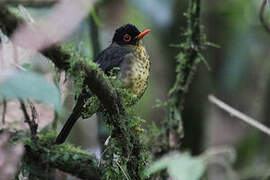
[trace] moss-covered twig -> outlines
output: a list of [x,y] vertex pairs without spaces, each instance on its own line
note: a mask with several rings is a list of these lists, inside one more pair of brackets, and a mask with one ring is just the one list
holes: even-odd
[[202,48],[201,36],[200,27],[200,0],[190,0],[188,9],[186,14],[187,22],[187,27],[184,34],[184,41],[178,45],[177,45],[181,50],[176,59],[177,63],[176,70],[176,80],[172,88],[169,93],[169,98],[166,104],[167,110],[167,115],[166,119],[163,124],[164,132],[162,136],[163,143],[159,149],[158,156],[159,156],[172,150],[176,150],[180,148],[181,143],[181,139],[183,136],[183,132],[181,114],[184,108],[184,104],[185,96],[192,81],[192,79],[198,64],[200,61],[204,60],[200,52]]

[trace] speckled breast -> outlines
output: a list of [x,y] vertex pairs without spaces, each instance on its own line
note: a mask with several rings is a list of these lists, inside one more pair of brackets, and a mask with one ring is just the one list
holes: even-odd
[[132,84],[131,91],[139,97],[141,97],[144,93],[147,88],[150,71],[150,60],[149,56],[147,52],[143,46],[139,46],[141,47],[137,48],[137,51],[136,55],[138,56],[137,59],[137,60],[132,67],[132,80],[131,78]]
[[135,59],[133,58],[129,61],[127,57],[127,60],[128,68],[124,68],[124,76],[125,78],[121,80],[125,83],[127,88],[134,94],[139,98],[143,95],[147,88],[150,71],[150,59],[148,54],[144,46],[140,45],[136,49],[133,54],[134,57],[135,55]]

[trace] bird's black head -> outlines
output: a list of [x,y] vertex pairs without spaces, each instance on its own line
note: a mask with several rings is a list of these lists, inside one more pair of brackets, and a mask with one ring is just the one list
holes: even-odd
[[116,30],[112,41],[120,45],[137,45],[139,40],[143,38],[143,36],[147,34],[151,30],[146,30],[142,32],[139,31],[136,27],[136,26],[130,24],[126,24],[117,29]]

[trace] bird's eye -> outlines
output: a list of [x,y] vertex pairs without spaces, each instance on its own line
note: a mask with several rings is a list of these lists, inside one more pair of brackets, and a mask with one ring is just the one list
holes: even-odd
[[123,37],[123,39],[125,42],[129,42],[131,40],[131,36],[129,34],[125,34]]

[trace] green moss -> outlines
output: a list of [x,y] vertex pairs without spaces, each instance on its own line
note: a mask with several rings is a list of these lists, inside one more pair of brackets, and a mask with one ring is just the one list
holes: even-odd
[[70,57],[68,61],[70,62],[70,67],[67,71],[67,72],[70,77],[72,77],[75,89],[75,95],[79,95],[82,91],[82,90],[84,83],[85,82],[83,82],[86,76],[84,69],[81,69],[83,68],[79,66],[79,64],[83,64],[93,71],[99,71],[98,65],[91,60],[91,59],[84,57],[76,51],[76,47],[75,43],[70,43],[60,47],[67,53],[70,54]]
[[[159,146],[162,153],[168,152],[172,150],[180,150],[181,140],[184,134],[182,123],[182,119],[181,114],[184,108],[184,101],[190,85],[199,63],[204,62],[207,64],[204,58],[201,53],[202,50],[206,44],[206,39],[205,35],[201,32],[200,17],[200,1],[196,0],[190,0],[188,9],[185,15],[187,22],[187,26],[182,35],[182,40],[179,44],[173,45],[178,48],[179,48],[179,52],[175,58],[176,62],[176,67],[175,71],[176,75],[176,79],[172,87],[169,92],[169,97],[167,101],[159,106],[165,107],[166,113],[166,117],[162,123],[162,127],[163,131],[160,136],[161,141]],[[173,143],[170,139],[174,139]]]
[[[127,133],[125,137],[119,134],[115,134],[117,133],[115,126],[108,126],[115,136],[111,138],[108,145],[108,146],[105,148],[109,150],[104,153],[105,162],[101,168],[105,169],[105,174],[104,179],[125,179],[125,174],[133,179],[145,179],[143,172],[147,165],[150,159],[149,150],[146,145],[141,142],[144,142],[144,131],[140,129],[141,126],[144,120],[137,116],[134,112],[131,107],[126,107],[127,114],[121,118],[121,126],[126,133]],[[112,117],[107,115],[106,118],[110,118]],[[111,119],[107,119],[104,121],[108,121]]]
[[83,118],[88,118],[90,117],[97,112],[101,110],[102,107],[100,102],[98,98],[95,96],[93,96],[87,100],[84,106],[85,110],[83,113]]
[[[46,151],[50,152],[54,151],[58,153],[71,154],[76,154],[77,157],[78,155],[85,156],[89,156],[94,157],[94,156],[87,152],[83,150],[78,147],[72,145],[68,143],[66,143],[58,145],[55,144],[55,140],[57,136],[57,132],[55,131],[49,131],[45,133],[43,133],[38,135],[40,146]],[[26,140],[25,138],[24,144],[29,146],[33,148],[35,148],[36,144],[29,138],[27,138]]]
[[[38,135],[39,139],[39,144],[38,146],[32,142],[30,138],[26,139],[24,142],[26,148],[26,152],[23,159],[23,163],[22,170],[26,172],[28,176],[35,174],[44,174],[44,172],[49,172],[51,168],[58,168],[66,172],[71,172],[72,174],[82,178],[89,177],[96,177],[99,173],[97,167],[98,161],[95,156],[79,148],[67,143],[59,145],[55,145],[56,132],[52,131],[48,131],[50,132],[40,134]],[[34,171],[40,172],[38,173]]]

